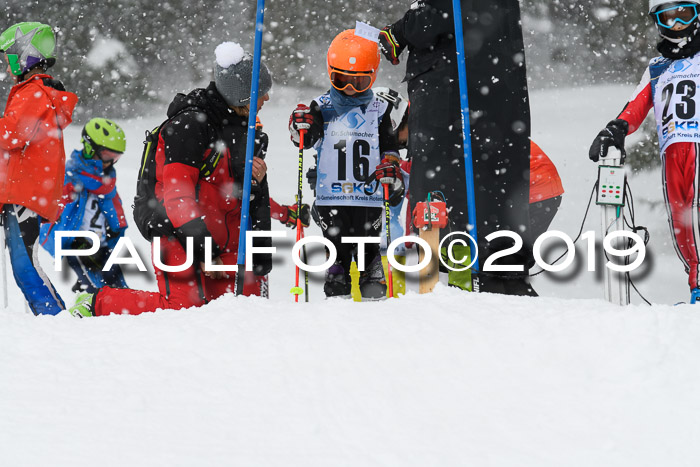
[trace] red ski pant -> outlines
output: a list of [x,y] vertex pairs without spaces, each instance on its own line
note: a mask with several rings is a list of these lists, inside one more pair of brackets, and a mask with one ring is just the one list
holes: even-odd
[[[151,292],[127,289],[118,289],[107,287],[102,288],[97,292],[94,311],[96,316],[102,316],[110,314],[139,314],[145,312],[152,312],[158,309],[179,309],[200,306],[229,292],[235,292],[235,272],[227,272],[229,278],[215,280],[205,276],[202,272],[192,267],[180,272],[165,272],[154,266],[159,292]],[[161,244],[161,263],[171,266],[184,264],[186,259],[186,252],[177,240],[167,240],[163,238]],[[260,285],[252,272],[246,272],[243,292],[245,296],[261,295]],[[235,264],[230,255],[227,262],[224,257],[225,264]]]
[[688,282],[691,289],[698,288],[700,255],[700,218],[698,198],[700,193],[699,184],[699,169],[698,156],[700,152],[700,143],[684,142],[670,145],[663,155],[662,168],[664,194],[669,223],[676,252],[683,263],[689,276]]

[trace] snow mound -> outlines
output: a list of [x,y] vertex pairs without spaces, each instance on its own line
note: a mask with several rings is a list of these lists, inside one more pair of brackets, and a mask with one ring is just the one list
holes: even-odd
[[700,347],[700,321],[694,306],[617,307],[602,301],[470,294],[439,284],[433,293],[364,304],[312,295],[309,303],[290,304],[288,293],[267,300],[226,295],[198,309],[76,320],[65,314],[54,317],[36,317],[14,310],[0,313],[0,466],[230,465],[276,467],[377,466],[535,466],[539,467],[640,466],[700,466],[697,414],[700,410],[700,372],[693,370]]

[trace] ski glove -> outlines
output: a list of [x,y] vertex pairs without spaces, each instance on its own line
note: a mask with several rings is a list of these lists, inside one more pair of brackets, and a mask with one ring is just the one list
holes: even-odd
[[625,138],[628,133],[629,125],[627,121],[620,119],[616,119],[611,121],[607,124],[606,128],[599,132],[592,144],[589,150],[589,157],[593,162],[598,162],[600,158],[606,157],[610,146],[617,148],[621,153],[622,162],[624,162],[625,156]]
[[[106,263],[111,252],[111,250],[106,248],[100,248],[97,252],[89,256],[81,256],[80,262],[89,270],[95,272],[100,272]],[[92,241],[86,237],[76,237],[73,241],[71,247],[77,250],[89,250],[93,245]]]
[[379,38],[379,45],[384,56],[394,65],[398,65],[400,62],[399,57],[405,46],[399,43],[391,25],[385,27],[380,31]]
[[256,130],[255,139],[255,143],[254,156],[264,160],[266,156],[269,143],[269,138],[266,132]]
[[393,153],[385,153],[384,157],[381,162],[376,168],[376,179],[383,185],[388,185],[392,192],[399,192],[403,186],[403,178],[399,163],[399,156]]
[[[193,253],[195,264],[203,263],[205,260],[205,238],[212,237],[203,219],[204,218],[195,218],[182,225],[174,230],[174,235],[182,247],[187,251],[187,238],[193,238]],[[215,259],[221,255],[220,247],[212,239],[211,243],[212,249],[211,259]]]
[[306,177],[310,187],[313,190],[315,190],[318,176],[317,167],[315,166],[310,168],[309,168],[306,174]]
[[[293,205],[285,206],[287,218],[286,217],[285,225],[293,229],[296,228],[297,222],[297,205],[295,204]],[[301,214],[299,217],[301,221],[301,225],[305,228],[309,226],[310,222],[310,207],[306,204],[301,204]]]
[[299,145],[300,138],[299,131],[301,130],[305,130],[306,134],[305,134],[304,149],[311,147],[310,142],[310,138],[307,137],[314,122],[313,116],[309,107],[303,104],[298,104],[296,108],[290,116],[289,125],[290,136],[295,145]]

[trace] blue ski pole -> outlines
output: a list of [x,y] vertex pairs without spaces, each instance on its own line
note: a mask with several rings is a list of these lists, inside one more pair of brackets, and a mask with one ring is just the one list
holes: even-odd
[[460,0],[453,0],[453,10],[459,81],[464,157],[467,193],[468,224],[467,231],[473,238],[475,243],[472,258],[476,257],[472,269],[472,276],[473,290],[478,292],[478,282],[477,275],[479,271],[477,226],[476,215],[474,177],[469,112],[464,37],[462,25],[462,16]]
[[236,282],[236,296],[241,295],[243,289],[245,272],[246,238],[249,223],[250,197],[252,178],[252,167],[254,152],[259,81],[262,41],[262,36],[264,20],[264,0],[257,0],[256,30],[255,32],[253,66],[251,93],[249,104],[249,113],[243,190],[238,250]]

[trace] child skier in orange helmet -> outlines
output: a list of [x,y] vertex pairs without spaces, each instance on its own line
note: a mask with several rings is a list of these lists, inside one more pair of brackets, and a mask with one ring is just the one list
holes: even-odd
[[[305,131],[303,147],[316,149],[318,174],[315,188],[316,196],[314,208],[324,236],[334,244],[337,252],[337,260],[326,272],[324,291],[327,297],[351,297],[350,266],[353,259],[353,244],[340,242],[342,237],[380,237],[383,212],[383,183],[390,186],[390,205],[401,201],[404,189],[399,163],[399,144],[390,119],[392,107],[387,101],[375,95],[371,89],[376,79],[380,60],[380,53],[377,43],[356,35],[354,28],[341,32],[332,42],[327,53],[327,66],[331,87],[328,92],[313,99],[309,106],[299,104],[290,116],[289,129],[293,143],[299,147],[301,129]],[[364,300],[377,300],[386,296],[386,285],[378,244],[366,244],[364,258],[357,258],[358,265],[364,267],[359,280],[360,292]],[[378,183],[366,187],[365,182],[374,174]]]

